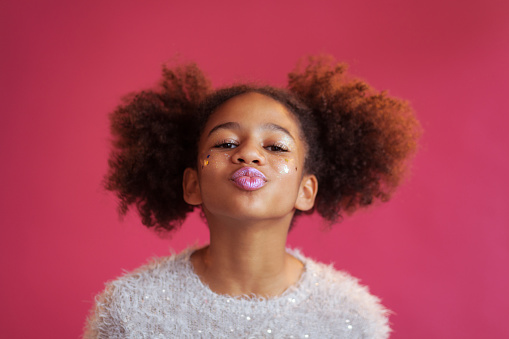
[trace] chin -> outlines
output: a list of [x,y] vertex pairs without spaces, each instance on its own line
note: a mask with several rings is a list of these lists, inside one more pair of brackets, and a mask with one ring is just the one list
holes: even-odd
[[204,201],[204,208],[207,212],[206,214],[220,218],[226,218],[238,220],[239,222],[246,221],[261,221],[269,219],[280,219],[294,213],[294,205],[290,199],[281,197],[271,199],[266,196],[255,194],[260,191],[254,191],[252,194],[238,195],[240,194],[230,195],[228,199],[226,193],[222,199],[217,199],[208,201]]
[[[281,209],[276,209],[272,208],[269,209],[260,207],[261,208],[257,208],[252,206],[247,207],[243,206],[236,207],[229,209],[224,210],[224,206],[219,210],[209,210],[208,212],[211,216],[215,216],[220,219],[221,218],[237,220],[240,223],[252,223],[265,221],[270,220],[279,220],[289,216],[289,221],[293,215],[293,210],[289,210],[288,213],[281,213]],[[277,214],[275,211],[277,210]]]

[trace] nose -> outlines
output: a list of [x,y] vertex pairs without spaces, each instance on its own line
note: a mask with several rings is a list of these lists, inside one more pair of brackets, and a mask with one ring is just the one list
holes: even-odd
[[236,152],[232,157],[232,161],[235,163],[239,163],[252,164],[263,165],[265,162],[265,157],[261,151],[261,149],[252,143],[246,142],[236,148]]

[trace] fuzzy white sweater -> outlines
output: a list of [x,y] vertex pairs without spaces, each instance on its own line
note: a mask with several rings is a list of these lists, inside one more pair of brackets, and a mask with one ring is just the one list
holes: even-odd
[[106,290],[96,298],[96,306],[87,322],[84,338],[385,338],[389,337],[388,312],[380,304],[378,299],[370,294],[367,288],[359,284],[357,280],[344,272],[337,271],[332,267],[314,261],[293,250],[288,251],[305,264],[305,270],[298,283],[285,291],[281,296],[269,299],[232,297],[216,294],[203,284],[194,272],[190,259],[193,250],[189,249],[177,255],[158,259],[106,285]]

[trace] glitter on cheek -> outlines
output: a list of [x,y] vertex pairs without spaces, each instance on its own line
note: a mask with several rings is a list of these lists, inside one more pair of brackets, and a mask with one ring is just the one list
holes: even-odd
[[[279,173],[282,174],[284,173],[287,174],[290,172],[290,167],[288,167],[292,165],[289,164],[289,166],[285,165],[283,165],[283,166]],[[295,161],[295,159],[289,159],[285,158],[284,161],[286,163],[294,163]],[[298,169],[296,165],[295,167],[295,171],[299,170]]]
[[224,167],[224,165],[228,162],[231,157],[231,155],[227,153],[213,153],[209,154],[205,153],[202,153],[200,157],[199,164],[201,168],[201,169],[208,168],[207,171],[212,168],[216,169]]
[[288,166],[284,165],[281,170],[280,172],[281,174],[286,173],[286,174],[289,173],[289,169]]
[[294,166],[291,164],[294,160],[295,159],[282,158],[278,158],[276,164],[276,168],[277,172],[281,175],[289,174],[291,171],[290,169]]
[[202,154],[202,159],[204,160],[200,160],[202,170],[205,166],[207,166],[211,163],[209,162],[213,159],[207,160],[210,158],[210,154],[209,154],[205,156],[205,154]]
[[221,159],[223,163],[229,163],[231,158],[231,155],[227,153],[225,153],[223,154],[224,158]]

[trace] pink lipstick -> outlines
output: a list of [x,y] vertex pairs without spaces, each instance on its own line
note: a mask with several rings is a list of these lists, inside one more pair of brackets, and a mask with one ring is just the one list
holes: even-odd
[[258,170],[254,168],[250,167],[243,167],[232,174],[231,179],[236,186],[244,190],[251,191],[257,190],[265,185],[267,181],[266,177]]

